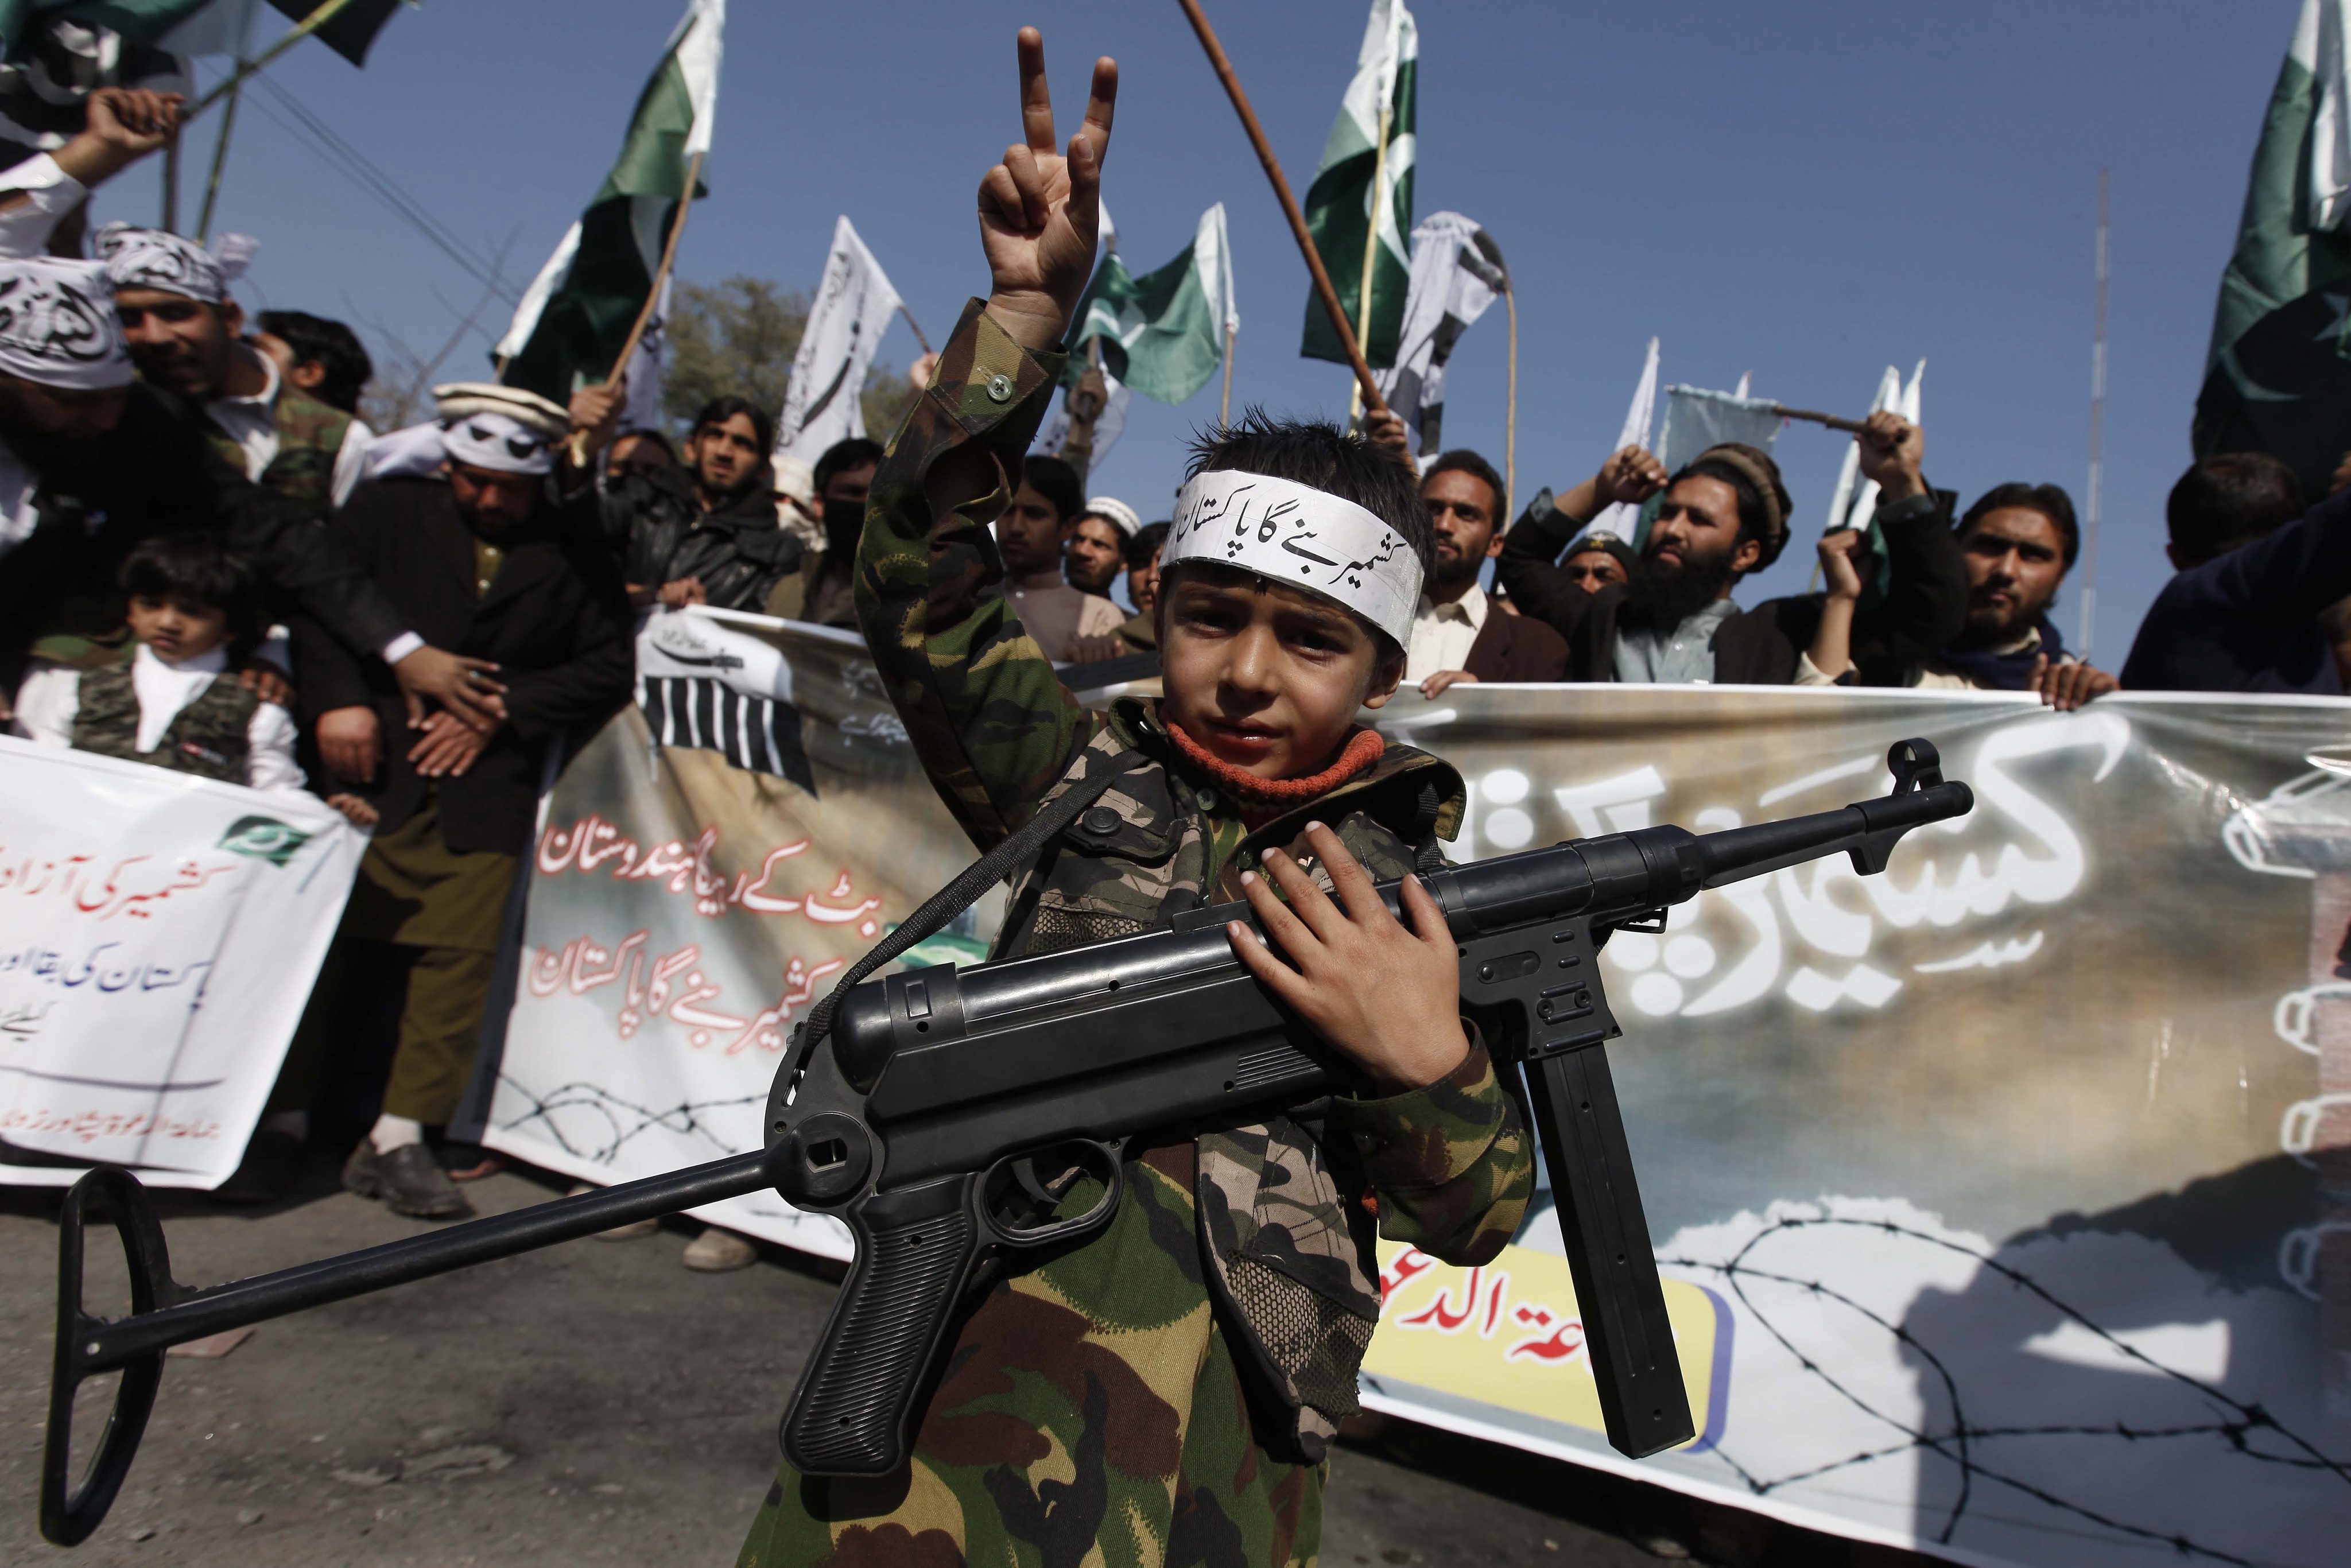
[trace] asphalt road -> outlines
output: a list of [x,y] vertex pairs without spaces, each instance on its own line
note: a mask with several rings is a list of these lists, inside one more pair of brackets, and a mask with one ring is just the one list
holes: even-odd
[[[55,1193],[0,1189],[0,1563],[242,1568],[350,1564],[730,1563],[776,1465],[775,1426],[833,1293],[831,1267],[775,1249],[757,1267],[715,1278],[685,1271],[677,1258],[690,1228],[626,1243],[578,1242],[270,1322],[223,1359],[171,1359],[140,1459],[105,1526],[70,1554],[39,1542],[35,1504],[55,1307]],[[1334,1458],[1322,1562],[1338,1566],[1517,1563],[1629,1566],[1657,1562],[1636,1540],[1677,1537],[1715,1563],[1882,1565],[1924,1562],[1783,1529],[1721,1509],[1694,1511],[1669,1493],[1398,1423]],[[333,1166],[322,1157],[300,1197],[270,1211],[227,1211],[199,1198],[162,1198],[175,1273],[189,1283],[226,1280],[407,1235],[422,1227],[333,1190]],[[486,1212],[543,1201],[558,1188],[509,1173],[468,1189]],[[92,1238],[93,1308],[119,1312],[120,1268],[110,1236]],[[82,1430],[95,1432],[111,1385],[86,1399]],[[111,1298],[98,1285],[102,1260],[114,1267]]]

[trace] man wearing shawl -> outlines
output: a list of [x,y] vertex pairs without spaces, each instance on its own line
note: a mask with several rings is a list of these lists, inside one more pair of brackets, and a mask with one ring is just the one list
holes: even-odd
[[274,360],[243,340],[246,319],[229,287],[249,261],[252,241],[225,235],[218,253],[166,231],[113,223],[98,230],[96,254],[105,262],[131,356],[141,377],[198,404],[209,423],[214,446],[252,480],[323,513],[347,500],[360,477],[372,431],[353,416],[288,385]]

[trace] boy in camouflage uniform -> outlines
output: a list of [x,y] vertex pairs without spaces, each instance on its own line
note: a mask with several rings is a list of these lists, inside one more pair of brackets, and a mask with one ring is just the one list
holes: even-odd
[[[989,535],[1064,362],[1057,346],[1093,259],[1100,169],[1116,86],[1113,63],[1099,62],[1085,127],[1056,158],[1040,37],[1024,28],[1020,47],[1026,140],[983,183],[980,216],[995,292],[969,308],[877,475],[859,558],[857,608],[885,680],[942,797],[983,849],[1019,829],[1047,800],[1107,771],[1117,780],[1015,881],[999,954],[1036,953],[1163,926],[1179,911],[1246,897],[1279,951],[1234,925],[1235,952],[1318,1038],[1363,1070],[1364,1091],[1265,1124],[1136,1140],[1115,1217],[1092,1241],[994,1283],[967,1311],[901,1472],[877,1480],[825,1480],[784,1469],[739,1559],[752,1568],[860,1564],[1308,1563],[1319,1550],[1326,1442],[1356,1404],[1356,1372],[1378,1314],[1373,1228],[1460,1263],[1490,1260],[1515,1230],[1531,1187],[1531,1145],[1476,1034],[1459,1019],[1456,949],[1426,888],[1406,883],[1407,929],[1370,894],[1372,878],[1406,875],[1459,821],[1464,790],[1451,768],[1353,723],[1396,689],[1404,652],[1347,601],[1178,551],[1159,595],[1166,696],[1092,714],[1074,703],[995,589],[1003,572]],[[1255,423],[1203,450],[1195,468],[1314,487],[1326,507],[1390,532],[1417,558],[1384,585],[1418,584],[1429,528],[1407,471],[1331,426]],[[1066,1214],[1092,1206],[1099,1188],[1069,1193]]]

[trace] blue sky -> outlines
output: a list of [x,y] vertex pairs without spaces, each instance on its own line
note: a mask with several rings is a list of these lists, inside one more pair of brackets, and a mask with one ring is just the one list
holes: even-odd
[[[1520,495],[1588,475],[1615,437],[1650,335],[1663,339],[1663,379],[1725,388],[1751,370],[1757,393],[1858,413],[1886,365],[1925,358],[1928,476],[1970,497],[2006,478],[2059,482],[2081,501],[2086,449],[2096,171],[2113,174],[2112,353],[2096,661],[2114,668],[2164,576],[2162,497],[2189,459],[2188,434],[2220,274],[2231,246],[2254,137],[2299,5],[2289,0],[1996,3],[1959,6],[1481,4],[1422,3],[1417,211],[1461,210],[1492,231],[1510,262],[1520,301]],[[691,280],[754,272],[804,289],[816,280],[836,214],[848,212],[935,342],[985,280],[971,214],[978,176],[1018,132],[1011,36],[1023,21],[1043,27],[1066,138],[1095,54],[1122,61],[1122,101],[1104,188],[1137,269],[1176,255],[1208,204],[1228,204],[1242,322],[1234,395],[1280,410],[1344,413],[1346,373],[1296,356],[1307,276],[1249,145],[1175,3],[800,6],[738,0],[731,18],[716,150],[680,260]],[[365,72],[306,44],[272,69],[279,81],[481,251],[511,238],[510,274],[524,282],[601,180],[678,8],[664,0],[429,0],[387,27]],[[218,223],[264,240],[246,299],[393,326],[413,344],[437,347],[480,291],[456,266],[332,171],[305,142],[249,108],[239,124]],[[1366,7],[1362,0],[1207,1],[1294,186],[1303,192],[1350,72]],[[1163,517],[1180,473],[1184,438],[1216,414],[1216,382],[1181,409],[1139,402],[1095,486]],[[1446,434],[1501,458],[1506,338],[1499,308],[1472,330],[1453,360]],[[1795,425],[1777,444],[1806,537],[1822,523],[1844,438]],[[152,221],[158,184],[143,169],[99,195],[99,214]],[[1801,590],[1810,559],[1800,544],[1740,600]],[[482,370],[486,335],[453,355],[449,375]],[[903,365],[916,350],[901,325],[883,350]],[[210,136],[195,132],[188,201]]]

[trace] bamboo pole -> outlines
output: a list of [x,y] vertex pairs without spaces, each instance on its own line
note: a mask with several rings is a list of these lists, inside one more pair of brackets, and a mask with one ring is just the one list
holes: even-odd
[[1196,0],[1179,0],[1214,68],[1225,87],[1282,206],[1327,315],[1348,354],[1356,378],[1358,392],[1371,410],[1386,411],[1358,340],[1316,247],[1301,210],[1233,68]]
[[[664,285],[671,274],[695,197],[705,153],[698,151],[690,160],[677,213],[664,244],[664,252],[643,306],[604,382],[609,384],[622,377],[659,304]],[[569,445],[573,467],[585,469],[588,460],[586,431],[574,432]]]
[[181,141],[176,129],[165,143],[162,175],[162,186],[160,227],[167,233],[177,234],[178,215],[178,196],[180,184]]
[[235,92],[246,78],[263,68],[301,40],[316,32],[350,5],[353,0],[323,0],[308,16],[251,60],[240,62],[231,75],[200,98],[181,114],[180,122],[184,125],[226,95]]
[[1225,326],[1225,350],[1222,368],[1222,390],[1220,399],[1219,431],[1229,428],[1229,413],[1236,335],[1234,328],[1228,323]]
[[[1368,342],[1369,313],[1373,304],[1374,267],[1378,246],[1378,229],[1384,207],[1384,167],[1392,122],[1392,101],[1382,103],[1378,125],[1374,172],[1367,204],[1367,229],[1359,283],[1356,335],[1358,342]],[[1350,423],[1354,424],[1362,415],[1362,387],[1359,382],[1351,390]]]
[[1518,319],[1515,303],[1514,281],[1506,279],[1504,296],[1508,315],[1509,340],[1506,410],[1506,435],[1505,489],[1502,521],[1506,524],[1516,517],[1514,499],[1515,485],[1515,449],[1518,380]]
[[232,88],[227,99],[207,179],[196,238],[201,245],[208,238],[241,97],[241,85]]

